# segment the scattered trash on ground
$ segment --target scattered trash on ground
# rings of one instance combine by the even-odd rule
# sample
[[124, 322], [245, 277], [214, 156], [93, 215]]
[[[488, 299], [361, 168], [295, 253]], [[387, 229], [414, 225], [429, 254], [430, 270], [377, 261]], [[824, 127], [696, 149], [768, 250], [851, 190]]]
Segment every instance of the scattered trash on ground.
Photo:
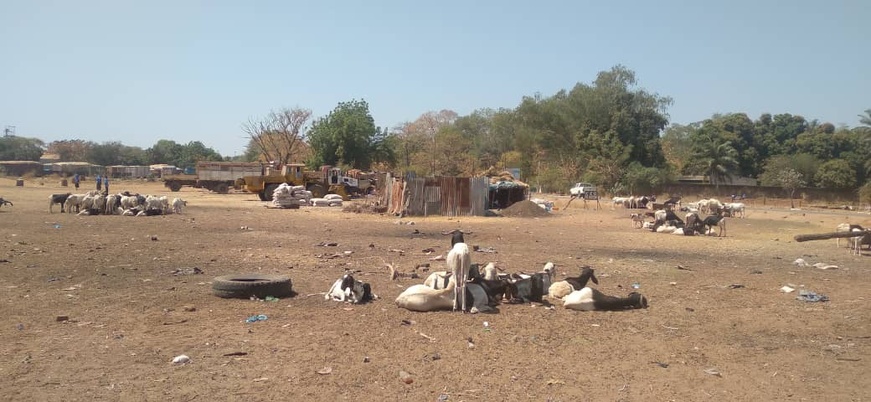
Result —
[[795, 289], [795, 288], [788, 286], [784, 285], [786, 286], [784, 286], [780, 288], [781, 292], [786, 293], [790, 293], [796, 290]]
[[741, 284], [732, 284], [728, 286], [728, 288], [733, 289], [745, 288], [745, 286]]
[[267, 302], [276, 302], [280, 300], [279, 298], [272, 296], [266, 296], [263, 300]]
[[246, 321], [248, 323], [253, 323], [259, 321], [264, 321], [268, 319], [268, 317], [264, 314], [260, 314], [258, 315], [254, 315], [247, 318]]
[[634, 283], [630, 286], [634, 289], [638, 289], [642, 286], [640, 284], [636, 282], [637, 283]]
[[472, 247], [475, 252], [490, 253], [499, 253], [492, 247], [486, 247], [482, 248], [476, 245]]
[[839, 267], [837, 265], [833, 265], [819, 262], [812, 264], [809, 263], [802, 258], [798, 258], [792, 263], [799, 267], [813, 267], [818, 269], [825, 270], [838, 269]]
[[249, 354], [246, 352], [231, 352], [229, 353], [228, 353], [221, 355], [225, 357], [234, 356], [245, 356]]
[[183, 275], [191, 275], [201, 274], [205, 273], [200, 268], [196, 267], [191, 267], [193, 268], [187, 267], [189, 268], [178, 268], [172, 271], [171, 274], [176, 276]]
[[328, 375], [332, 373], [332, 367], [327, 366], [317, 371], [318, 374], [323, 375]]
[[722, 377], [722, 375], [717, 369], [713, 368], [709, 368], [704, 370], [705, 373], [711, 375], [719, 377]]
[[172, 359], [172, 363], [175, 364], [186, 364], [191, 362], [191, 360], [189, 356], [185, 355], [178, 355]]
[[662, 368], [667, 368], [669, 367], [669, 363], [661, 362], [657, 361], [653, 361], [650, 363], [655, 364]]
[[330, 247], [334, 247], [338, 246], [338, 243], [334, 242], [322, 242], [315, 245], [317, 246]]
[[799, 294], [795, 299], [808, 302], [825, 302], [829, 301], [828, 296], [821, 294], [817, 294], [816, 292], [805, 290], [801, 290]]

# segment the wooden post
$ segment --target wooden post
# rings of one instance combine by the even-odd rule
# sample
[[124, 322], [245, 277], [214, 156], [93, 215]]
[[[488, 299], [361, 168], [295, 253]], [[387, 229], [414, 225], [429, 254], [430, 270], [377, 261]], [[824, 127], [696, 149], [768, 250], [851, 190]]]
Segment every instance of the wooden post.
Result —
[[810, 241], [815, 240], [823, 240], [837, 238], [845, 238], [858, 237], [866, 235], [871, 233], [871, 230], [864, 230], [866, 231], [852, 232], [835, 232], [816, 234], [799, 234], [794, 236], [794, 240], [798, 242]]

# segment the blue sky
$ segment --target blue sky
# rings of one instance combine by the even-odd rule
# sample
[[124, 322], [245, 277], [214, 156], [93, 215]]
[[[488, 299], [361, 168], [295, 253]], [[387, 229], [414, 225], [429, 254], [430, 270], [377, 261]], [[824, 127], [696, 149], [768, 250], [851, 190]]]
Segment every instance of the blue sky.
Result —
[[871, 108], [871, 54], [869, 50], [871, 4], [868, 0], [818, 1], [549, 1], [481, 0], [425, 2], [409, 0], [333, 1], [44, 1], [0, 1], [0, 126], [14, 125], [18, 135], [51, 140], [75, 138], [148, 147], [163, 138], [183, 143], [198, 140], [226, 155], [241, 154], [247, 141], [239, 125], [274, 108], [299, 106], [312, 109], [316, 117], [327, 114], [338, 102], [364, 97], [378, 125], [392, 127], [431, 110], [451, 109], [463, 115], [482, 107], [515, 107], [523, 95], [548, 95], [579, 82], [591, 82], [599, 72], [620, 63], [635, 71], [642, 87], [675, 99], [669, 111], [672, 123], [696, 122], [719, 112], [747, 112], [753, 119], [763, 112], [792, 113], [837, 124], [857, 125], [859, 112]]

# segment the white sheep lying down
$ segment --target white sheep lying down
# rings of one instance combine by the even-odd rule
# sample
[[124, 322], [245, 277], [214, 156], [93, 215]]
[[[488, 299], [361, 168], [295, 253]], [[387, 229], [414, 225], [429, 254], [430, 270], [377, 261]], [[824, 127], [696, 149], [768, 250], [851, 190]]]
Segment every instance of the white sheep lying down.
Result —
[[412, 311], [423, 312], [446, 310], [451, 310], [454, 305], [454, 290], [456, 286], [456, 281], [452, 277], [449, 281], [448, 286], [443, 289], [434, 289], [425, 285], [413, 285], [400, 294], [395, 301], [396, 306]]

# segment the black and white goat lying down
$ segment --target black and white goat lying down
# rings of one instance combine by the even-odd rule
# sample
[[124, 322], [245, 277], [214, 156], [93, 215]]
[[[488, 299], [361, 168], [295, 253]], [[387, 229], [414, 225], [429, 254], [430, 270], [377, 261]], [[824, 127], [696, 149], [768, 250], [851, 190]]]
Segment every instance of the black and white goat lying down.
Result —
[[370, 284], [357, 280], [350, 274], [345, 274], [333, 284], [329, 291], [325, 295], [325, 300], [332, 300], [342, 302], [348, 302], [354, 304], [360, 304], [377, 299], [377, 295], [372, 293]]
[[582, 311], [616, 311], [629, 309], [648, 308], [647, 298], [634, 291], [624, 298], [606, 295], [595, 289], [588, 287], [587, 284], [591, 281], [595, 284], [599, 283], [592, 268], [585, 266], [578, 277], [572, 277], [553, 283], [548, 292], [548, 296], [552, 299], [562, 299], [565, 308]]

